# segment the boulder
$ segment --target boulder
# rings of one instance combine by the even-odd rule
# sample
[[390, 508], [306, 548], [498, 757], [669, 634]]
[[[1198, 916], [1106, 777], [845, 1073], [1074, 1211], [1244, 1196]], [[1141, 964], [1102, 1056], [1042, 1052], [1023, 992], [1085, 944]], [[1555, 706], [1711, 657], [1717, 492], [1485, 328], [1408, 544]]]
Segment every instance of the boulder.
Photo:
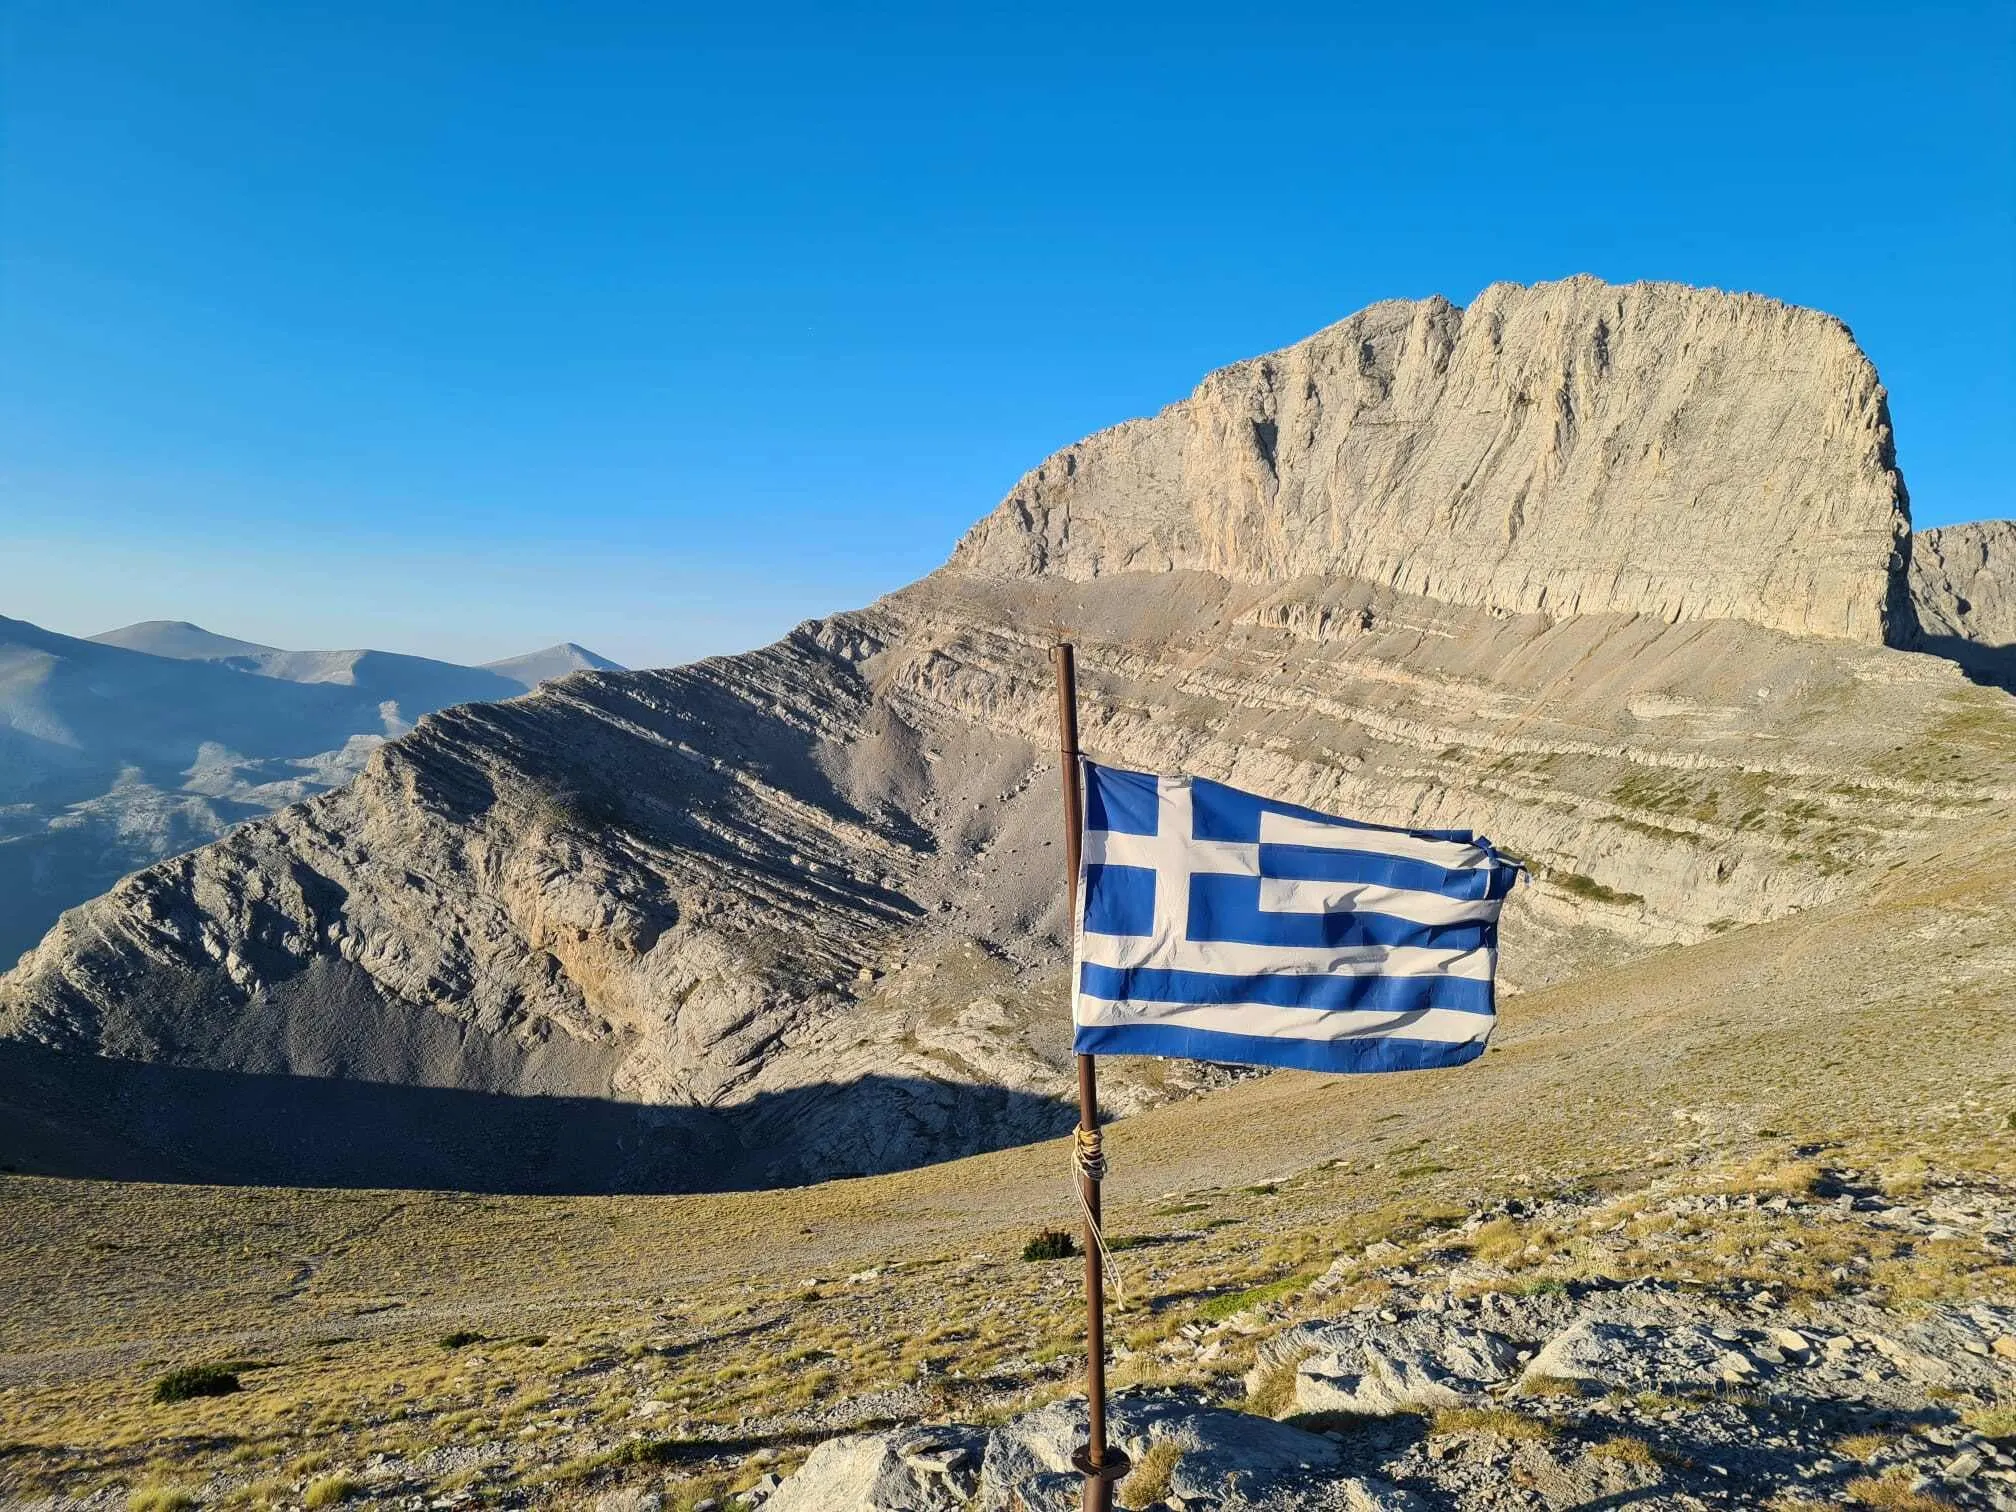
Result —
[[1339, 1411], [1373, 1415], [1458, 1405], [1506, 1378], [1516, 1355], [1510, 1344], [1497, 1335], [1436, 1313], [1418, 1313], [1394, 1323], [1354, 1319], [1294, 1331], [1283, 1347], [1307, 1349], [1297, 1368], [1295, 1401], [1303, 1411]]

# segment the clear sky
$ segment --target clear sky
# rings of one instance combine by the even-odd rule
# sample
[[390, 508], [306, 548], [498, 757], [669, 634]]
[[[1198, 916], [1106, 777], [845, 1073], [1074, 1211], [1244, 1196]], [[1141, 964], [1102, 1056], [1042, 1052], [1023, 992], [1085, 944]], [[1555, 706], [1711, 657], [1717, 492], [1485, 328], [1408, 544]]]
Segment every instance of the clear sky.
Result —
[[296, 647], [369, 645], [477, 661], [569, 638], [636, 665], [758, 644], [807, 615], [857, 605], [932, 568], [1028, 466], [1084, 433], [1182, 397], [1209, 368], [1285, 344], [1371, 301], [1590, 272], [1755, 290], [1843, 316], [1884, 373], [1919, 524], [2016, 514], [2016, 5], [1982, 4], [1397, 5], [877, 7], [572, 3], [149, 3], [0, 0], [0, 612], [81, 634], [144, 618], [190, 618], [227, 634]]

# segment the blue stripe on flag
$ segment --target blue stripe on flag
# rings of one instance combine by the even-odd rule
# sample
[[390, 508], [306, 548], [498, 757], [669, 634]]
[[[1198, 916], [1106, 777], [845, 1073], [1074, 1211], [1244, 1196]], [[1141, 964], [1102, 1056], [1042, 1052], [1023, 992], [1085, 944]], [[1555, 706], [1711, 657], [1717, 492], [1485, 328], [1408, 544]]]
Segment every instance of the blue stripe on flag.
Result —
[[[1191, 876], [1187, 938], [1194, 941], [1229, 942], [1315, 949], [1354, 946], [1412, 946], [1468, 951], [1493, 944], [1496, 926], [1481, 919], [1430, 925], [1374, 912], [1292, 912], [1260, 909], [1261, 878], [1199, 872]], [[1088, 904], [1087, 929], [1103, 933], [1152, 933], [1152, 906], [1148, 928], [1126, 931], [1104, 930], [1094, 924]]]
[[1486, 1049], [1482, 1040], [1452, 1043], [1390, 1037], [1314, 1040], [1239, 1034], [1151, 1022], [1138, 1024], [1078, 1026], [1074, 1050], [1086, 1054], [1135, 1054], [1225, 1062], [1261, 1064], [1331, 1073], [1381, 1072], [1432, 1069], [1459, 1065], [1477, 1058]]
[[1252, 1004], [1264, 1006], [1376, 1011], [1399, 1013], [1441, 1009], [1489, 1015], [1494, 1011], [1492, 982], [1443, 975], [1399, 976], [1287, 973], [1239, 975], [1142, 967], [1109, 967], [1085, 961], [1081, 968], [1080, 991], [1086, 996], [1110, 1002], [1202, 1004]]
[[1478, 901], [1506, 896], [1517, 870], [1497, 864], [1451, 870], [1423, 860], [1356, 851], [1297, 845], [1262, 844], [1258, 852], [1260, 874], [1285, 880], [1315, 880], [1348, 882], [1438, 893], [1457, 900]]

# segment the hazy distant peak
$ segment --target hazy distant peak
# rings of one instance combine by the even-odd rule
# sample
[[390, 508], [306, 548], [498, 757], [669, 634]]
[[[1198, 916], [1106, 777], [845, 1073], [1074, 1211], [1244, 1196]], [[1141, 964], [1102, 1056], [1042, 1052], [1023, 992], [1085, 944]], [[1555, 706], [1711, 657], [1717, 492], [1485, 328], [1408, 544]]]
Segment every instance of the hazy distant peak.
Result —
[[140, 622], [89, 637], [94, 642], [176, 659], [189, 660], [213, 660], [270, 654], [277, 648], [218, 635], [188, 621], [155, 620]]
[[565, 642], [536, 651], [483, 664], [483, 669], [511, 679], [529, 688], [547, 680], [580, 670], [619, 671], [626, 670], [622, 665], [573, 642]]

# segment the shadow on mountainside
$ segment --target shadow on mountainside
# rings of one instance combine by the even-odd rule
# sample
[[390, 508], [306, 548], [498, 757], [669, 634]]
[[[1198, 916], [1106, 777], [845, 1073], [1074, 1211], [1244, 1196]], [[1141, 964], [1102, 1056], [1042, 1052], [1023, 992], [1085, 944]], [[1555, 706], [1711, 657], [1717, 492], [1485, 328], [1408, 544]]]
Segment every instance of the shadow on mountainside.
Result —
[[884, 1075], [767, 1093], [725, 1110], [656, 1106], [577, 1096], [524, 1096], [353, 1080], [211, 1070], [62, 1053], [22, 1042], [0, 1042], [0, 1167], [27, 1174], [172, 1183], [463, 1190], [500, 1194], [660, 1194], [759, 1189], [896, 1170], [1063, 1134], [1076, 1120], [1070, 1103], [1005, 1089]]
[[1914, 648], [1952, 662], [1973, 682], [2016, 693], [2016, 644], [1996, 645], [1970, 640], [1962, 636], [1922, 634]]

